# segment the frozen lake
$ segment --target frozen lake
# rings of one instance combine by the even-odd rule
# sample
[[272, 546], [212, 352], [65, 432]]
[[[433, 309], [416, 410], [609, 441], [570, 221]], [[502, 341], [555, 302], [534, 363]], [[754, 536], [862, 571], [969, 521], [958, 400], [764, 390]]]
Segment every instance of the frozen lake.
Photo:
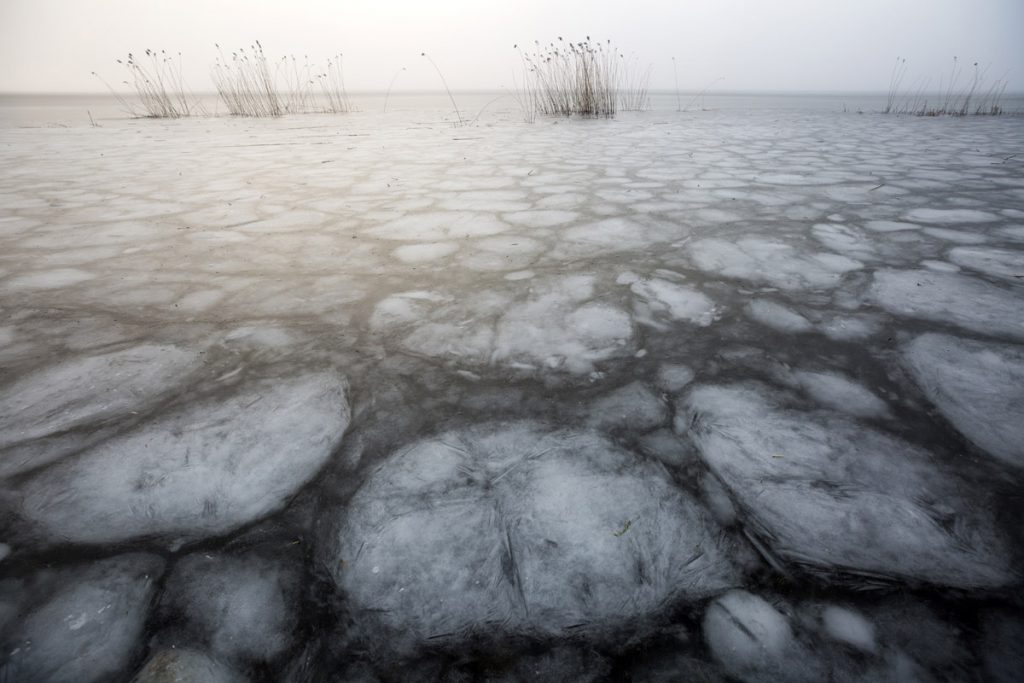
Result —
[[360, 100], [360, 113], [252, 119], [126, 120], [106, 100], [0, 100], [0, 675], [3, 681], [620, 680], [866, 681], [1016, 680], [1022, 669], [1024, 530], [1024, 117], [927, 118], [881, 116], [879, 98], [706, 98], [677, 113], [675, 96], [661, 95], [654, 110], [605, 120], [521, 119], [509, 98], [463, 95], [464, 127], [435, 95]]

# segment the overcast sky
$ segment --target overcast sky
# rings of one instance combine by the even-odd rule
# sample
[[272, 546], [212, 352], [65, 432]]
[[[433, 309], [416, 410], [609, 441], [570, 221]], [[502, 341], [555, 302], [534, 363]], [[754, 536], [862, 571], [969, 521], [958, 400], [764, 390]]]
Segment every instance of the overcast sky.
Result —
[[953, 58], [989, 67], [990, 78], [1007, 78], [1011, 91], [1024, 91], [1024, 0], [518, 0], [510, 3], [479, 0], [0, 0], [0, 92], [92, 92], [103, 88], [89, 73], [95, 70], [114, 83], [123, 78], [114, 59], [151, 48], [183, 53], [187, 84], [196, 91], [212, 90], [209, 73], [217, 42], [227, 48], [242, 47], [259, 38], [269, 56], [302, 55], [318, 60], [342, 51], [349, 89], [385, 89], [398, 69], [405, 66], [395, 89], [438, 89], [437, 76], [419, 55], [426, 50], [440, 66], [453, 89], [495, 89], [510, 86], [517, 61], [512, 45], [556, 39], [610, 38], [625, 52], [652, 66], [651, 88], [673, 88], [672, 57], [676, 58], [681, 88], [699, 90], [717, 79], [716, 90], [885, 91], [896, 56], [908, 58], [908, 81], [947, 74]]

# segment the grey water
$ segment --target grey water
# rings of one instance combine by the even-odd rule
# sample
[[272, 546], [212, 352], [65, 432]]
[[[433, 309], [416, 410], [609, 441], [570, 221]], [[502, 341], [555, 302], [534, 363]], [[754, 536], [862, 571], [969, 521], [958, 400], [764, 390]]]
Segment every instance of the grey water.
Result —
[[512, 95], [491, 93], [439, 93], [353, 93], [354, 112], [259, 120], [228, 117], [205, 95], [208, 116], [172, 120], [130, 119], [109, 96], [0, 96], [0, 610], [0, 679], [12, 681], [684, 680], [1017, 681], [1021, 670], [1024, 428], [1024, 120], [1016, 115], [952, 118], [883, 115], [886, 96], [652, 93], [650, 109], [598, 120], [523, 117]]

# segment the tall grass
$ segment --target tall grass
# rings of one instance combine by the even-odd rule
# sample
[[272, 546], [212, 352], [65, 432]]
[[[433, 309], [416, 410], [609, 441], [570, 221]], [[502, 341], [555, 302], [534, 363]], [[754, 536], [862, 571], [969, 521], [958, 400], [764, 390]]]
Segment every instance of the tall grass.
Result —
[[146, 48], [143, 59], [138, 59], [130, 52], [125, 60], [115, 60], [127, 71], [127, 78], [121, 82], [135, 91], [135, 99], [120, 94], [96, 72], [92, 72], [115, 97], [124, 110], [132, 117], [173, 118], [205, 113], [197, 98], [189, 93], [184, 83], [181, 52], [177, 53], [177, 60], [167, 54], [165, 50], [155, 51]]
[[[618, 109], [620, 81], [622, 77], [624, 56], [609, 41], [592, 43], [589, 35], [585, 41], [567, 42], [561, 37], [544, 47], [536, 40], [534, 50], [526, 53], [515, 46], [523, 66], [523, 86], [517, 86], [517, 99], [532, 111], [546, 115], [578, 115], [588, 117], [613, 117]], [[646, 97], [646, 82], [635, 81], [630, 91], [630, 102], [640, 96]]]
[[211, 77], [220, 97], [232, 115], [256, 117], [276, 117], [284, 113], [285, 108], [276, 86], [260, 42], [256, 40], [247, 53], [244, 48], [232, 53], [229, 61], [217, 44], [218, 56], [212, 69]]
[[642, 111], [648, 109], [650, 105], [648, 94], [648, 87], [652, 66], [641, 67], [635, 54], [628, 58], [620, 54], [620, 60], [622, 60], [622, 75], [618, 90], [618, 107], [624, 111]]
[[284, 111], [288, 113], [300, 113], [308, 111], [313, 107], [316, 99], [314, 75], [312, 66], [307, 55], [301, 65], [293, 54], [282, 58], [277, 63], [274, 76], [275, 86], [280, 94], [283, 104]]
[[345, 88], [343, 68], [343, 55], [340, 53], [328, 59], [326, 69], [316, 76], [322, 96], [323, 111], [330, 113], [348, 113], [352, 108]]
[[998, 115], [1003, 113], [1001, 102], [1007, 86], [1006, 79], [987, 80], [987, 69], [979, 67], [978, 63], [974, 62], [965, 80], [964, 68], [955, 56], [948, 78], [940, 78], [938, 90], [929, 95], [927, 79], [922, 82], [912, 94], [902, 92], [902, 85], [907, 73], [906, 59], [898, 58], [892, 72], [884, 113], [894, 113], [899, 115], [934, 116]]

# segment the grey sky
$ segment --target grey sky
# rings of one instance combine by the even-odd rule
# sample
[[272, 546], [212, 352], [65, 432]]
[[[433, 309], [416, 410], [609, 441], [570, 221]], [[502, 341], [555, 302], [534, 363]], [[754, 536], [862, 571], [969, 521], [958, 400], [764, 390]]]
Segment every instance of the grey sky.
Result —
[[502, 3], [473, 0], [0, 0], [0, 91], [93, 91], [103, 88], [89, 73], [95, 70], [114, 83], [122, 79], [115, 58], [152, 48], [184, 53], [186, 82], [194, 91], [212, 90], [208, 69], [215, 55], [214, 42], [233, 49], [259, 39], [270, 56], [307, 55], [316, 61], [342, 51], [349, 89], [384, 89], [399, 67], [407, 67], [395, 89], [437, 89], [437, 76], [419, 55], [429, 51], [454, 89], [510, 87], [517, 59], [511, 45], [566, 38], [611, 38], [623, 51], [652, 66], [651, 88], [673, 88], [672, 57], [676, 57], [681, 88], [701, 89], [717, 78], [721, 90], [884, 91], [896, 56], [908, 58], [908, 84], [927, 76], [937, 85], [957, 55], [963, 64], [990, 65], [989, 77], [1008, 79], [1011, 91], [1024, 91], [1024, 0], [586, 0], [520, 0]]

